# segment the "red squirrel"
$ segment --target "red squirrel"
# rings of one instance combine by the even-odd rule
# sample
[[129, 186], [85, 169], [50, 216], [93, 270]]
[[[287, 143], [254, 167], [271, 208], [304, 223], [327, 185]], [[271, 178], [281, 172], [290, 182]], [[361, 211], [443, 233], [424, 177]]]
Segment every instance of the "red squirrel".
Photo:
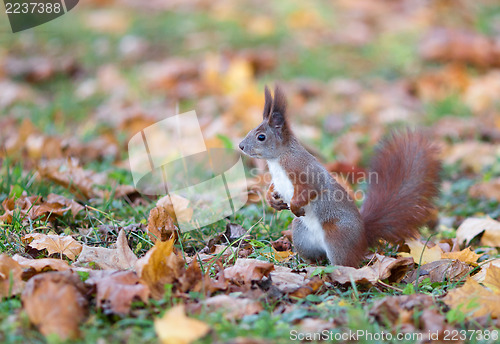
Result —
[[315, 157], [308, 152], [299, 142], [291, 130], [287, 118], [287, 99], [279, 87], [275, 88], [274, 99], [266, 86], [263, 119], [261, 124], [249, 132], [238, 147], [248, 156], [267, 160], [272, 182], [266, 195], [267, 202], [277, 211], [288, 209], [296, 216], [292, 223], [292, 235], [294, 247], [300, 256], [311, 261], [320, 261], [326, 258], [334, 265], [357, 266], [366, 254], [367, 249], [382, 239], [392, 242], [417, 236], [419, 228], [428, 221], [434, 208], [433, 200], [438, 194], [439, 175], [441, 166], [438, 148], [427, 140], [421, 132], [408, 130], [395, 133], [382, 141], [375, 153], [371, 166], [371, 176], [375, 175], [377, 180], [369, 183], [367, 194], [360, 211], [346, 190], [337, 182]]

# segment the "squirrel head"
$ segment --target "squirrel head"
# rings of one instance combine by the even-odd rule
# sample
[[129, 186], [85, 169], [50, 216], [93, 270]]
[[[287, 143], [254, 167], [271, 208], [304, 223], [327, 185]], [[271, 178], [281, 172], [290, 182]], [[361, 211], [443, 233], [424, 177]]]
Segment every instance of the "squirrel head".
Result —
[[274, 100], [267, 86], [265, 88], [265, 102], [263, 114], [263, 120], [261, 124], [249, 132], [243, 141], [239, 144], [239, 148], [247, 155], [251, 157], [269, 160], [278, 158], [288, 148], [290, 139], [292, 135], [286, 119], [287, 101], [285, 95], [279, 86], [275, 86]]

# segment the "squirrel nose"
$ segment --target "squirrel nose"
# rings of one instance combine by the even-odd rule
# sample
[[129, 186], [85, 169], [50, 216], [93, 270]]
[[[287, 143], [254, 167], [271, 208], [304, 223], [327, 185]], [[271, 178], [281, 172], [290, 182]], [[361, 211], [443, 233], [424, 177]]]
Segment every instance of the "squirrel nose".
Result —
[[243, 151], [244, 150], [244, 146], [241, 142], [239, 145], [239, 148]]

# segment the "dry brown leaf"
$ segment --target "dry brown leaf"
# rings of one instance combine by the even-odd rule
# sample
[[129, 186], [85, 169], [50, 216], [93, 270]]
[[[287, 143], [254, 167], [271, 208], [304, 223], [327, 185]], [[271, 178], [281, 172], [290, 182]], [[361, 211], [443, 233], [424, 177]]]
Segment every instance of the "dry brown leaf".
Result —
[[32, 221], [38, 218], [45, 219], [54, 220], [55, 217], [63, 215], [67, 211], [70, 209], [74, 218], [84, 207], [73, 200], [70, 200], [62, 196], [54, 194], [49, 194], [46, 200], [40, 196], [26, 196], [25, 191], [22, 196], [16, 199], [15, 197], [5, 199], [2, 203], [5, 213], [0, 217], [0, 221], [4, 221], [6, 223], [11, 223], [15, 211], [17, 208], [22, 216], [28, 216]]
[[40, 331], [43, 335], [56, 334], [62, 339], [75, 338], [79, 336], [79, 324], [83, 321], [86, 316], [87, 308], [87, 301], [84, 296], [84, 287], [77, 273], [65, 272], [49, 272], [37, 275], [29, 280], [22, 294], [22, 298], [23, 306], [30, 320]]
[[488, 268], [483, 284], [488, 288], [483, 287], [479, 283], [469, 277], [464, 285], [460, 288], [450, 291], [444, 299], [445, 303], [452, 308], [456, 308], [461, 307], [462, 312], [473, 311], [474, 316], [478, 317], [488, 315], [495, 319], [500, 317], [500, 268], [493, 265]]
[[273, 246], [272, 248], [272, 252], [267, 253], [263, 254], [268, 258], [273, 259], [279, 262], [287, 261], [288, 260], [295, 255], [291, 250], [281, 251], [277, 251]]
[[88, 263], [95, 263], [100, 269], [110, 269], [125, 270], [134, 268], [137, 258], [133, 252], [129, 247], [125, 231], [121, 229], [118, 236], [116, 244], [116, 248], [112, 249], [101, 247], [91, 247], [86, 245], [82, 245], [82, 249], [77, 261], [75, 263], [76, 266], [81, 266]]
[[51, 160], [45, 161], [40, 164], [37, 169], [41, 177], [52, 181], [66, 188], [76, 196], [84, 200], [87, 200], [93, 198], [103, 198], [104, 193], [95, 186], [105, 184], [107, 178], [102, 174], [98, 174], [92, 171], [83, 169], [75, 159], [67, 158], [69, 159]]
[[422, 265], [421, 265], [420, 269], [415, 270], [404, 280], [408, 283], [412, 283], [417, 277], [417, 273], [419, 273], [419, 281], [429, 277], [431, 283], [437, 282], [450, 281], [458, 281], [464, 277], [472, 269], [469, 265], [463, 262], [458, 260], [448, 259], [440, 259], [442, 260], [435, 261]]
[[0, 300], [4, 297], [9, 297], [13, 295], [19, 294], [23, 289], [25, 284], [22, 278], [22, 268], [20, 264], [5, 254], [0, 254]]
[[136, 273], [132, 271], [114, 271], [99, 278], [89, 278], [85, 283], [95, 283], [97, 291], [97, 306], [103, 309], [105, 314], [111, 313], [115, 314], [126, 315], [130, 312], [131, 303], [136, 299], [144, 301], [142, 302], [147, 302], [149, 295], [149, 290], [147, 286], [140, 283], [139, 279]]
[[481, 254], [477, 254], [468, 247], [458, 252], [447, 252], [442, 254], [442, 258], [445, 259], [456, 259], [469, 264], [476, 264], [478, 259], [483, 255]]
[[427, 246], [423, 243], [418, 240], [412, 240], [406, 242], [410, 249], [410, 253], [403, 252], [398, 255], [404, 257], [412, 257], [417, 264], [426, 264], [435, 261], [440, 260], [443, 252], [439, 246], [437, 245], [431, 248]]
[[253, 259], [238, 258], [234, 265], [224, 270], [225, 277], [233, 281], [234, 283], [239, 284], [251, 285], [253, 282], [262, 280], [263, 277], [268, 277], [270, 273], [274, 270], [274, 265], [270, 263]]
[[178, 305], [167, 311], [163, 317], [155, 319], [155, 330], [162, 344], [188, 344], [206, 335], [210, 331], [210, 327], [206, 324], [198, 320], [187, 317], [183, 305]]
[[225, 318], [228, 319], [240, 319], [248, 315], [256, 314], [262, 311], [263, 307], [261, 303], [255, 300], [252, 300], [248, 298], [238, 298], [232, 297], [228, 295], [216, 295], [218, 296], [211, 297], [201, 302], [201, 309], [205, 312], [211, 312], [219, 310], [222, 310]]
[[150, 210], [147, 229], [149, 238], [154, 242], [159, 239], [161, 241], [166, 241], [173, 236], [176, 238], [178, 237], [178, 230], [174, 223], [174, 221], [165, 207], [161, 206], [158, 206]]
[[[51, 271], [65, 271], [70, 269], [69, 264], [65, 261], [61, 259], [48, 258], [36, 259], [28, 259], [17, 254], [13, 256], [14, 260], [18, 262], [23, 269], [32, 269], [35, 273]], [[26, 270], [23, 274], [24, 275], [26, 274]]]
[[171, 239], [165, 242], [157, 241], [154, 247], [149, 250], [144, 257], [140, 258], [136, 263], [136, 270], [141, 279], [151, 290], [152, 297], [159, 299], [163, 297], [165, 290], [164, 288], [165, 284], [170, 284], [179, 279], [184, 272], [184, 262], [181, 257], [177, 256], [173, 250], [174, 248], [174, 240]]
[[27, 245], [38, 250], [46, 249], [49, 255], [53, 254], [66, 255], [69, 259], [74, 260], [78, 254], [82, 251], [82, 245], [70, 236], [53, 235], [49, 235], [38, 233], [26, 234], [22, 239], [24, 242], [29, 244]]
[[367, 266], [357, 269], [352, 267], [338, 266], [330, 275], [331, 280], [341, 284], [345, 284], [353, 282], [363, 284], [367, 283], [371, 284], [375, 284], [380, 280], [385, 279], [389, 279], [392, 281], [398, 282], [403, 278], [406, 273], [414, 264], [413, 258], [409, 257], [401, 258], [393, 258], [380, 255], [377, 254], [375, 263], [371, 266]]
[[480, 242], [480, 244], [485, 246], [500, 247], [500, 222], [497, 221], [490, 218], [468, 218], [461, 224], [457, 230], [456, 236], [460, 243], [466, 242], [464, 244], [468, 245], [472, 239], [482, 233], [483, 233]]

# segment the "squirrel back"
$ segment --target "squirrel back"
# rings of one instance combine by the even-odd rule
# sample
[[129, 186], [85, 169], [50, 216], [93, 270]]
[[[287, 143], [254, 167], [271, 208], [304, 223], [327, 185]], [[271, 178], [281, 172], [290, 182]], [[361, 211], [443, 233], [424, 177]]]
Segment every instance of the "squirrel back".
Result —
[[428, 221], [434, 208], [433, 200], [438, 194], [439, 175], [441, 164], [438, 157], [440, 151], [420, 132], [407, 130], [400, 132], [396, 132], [383, 141], [375, 153], [371, 165], [371, 173], [375, 172], [376, 180], [369, 184], [367, 195], [360, 211], [364, 224], [367, 241], [369, 246], [375, 245], [380, 238], [392, 242], [407, 238], [417, 237], [418, 229]]

